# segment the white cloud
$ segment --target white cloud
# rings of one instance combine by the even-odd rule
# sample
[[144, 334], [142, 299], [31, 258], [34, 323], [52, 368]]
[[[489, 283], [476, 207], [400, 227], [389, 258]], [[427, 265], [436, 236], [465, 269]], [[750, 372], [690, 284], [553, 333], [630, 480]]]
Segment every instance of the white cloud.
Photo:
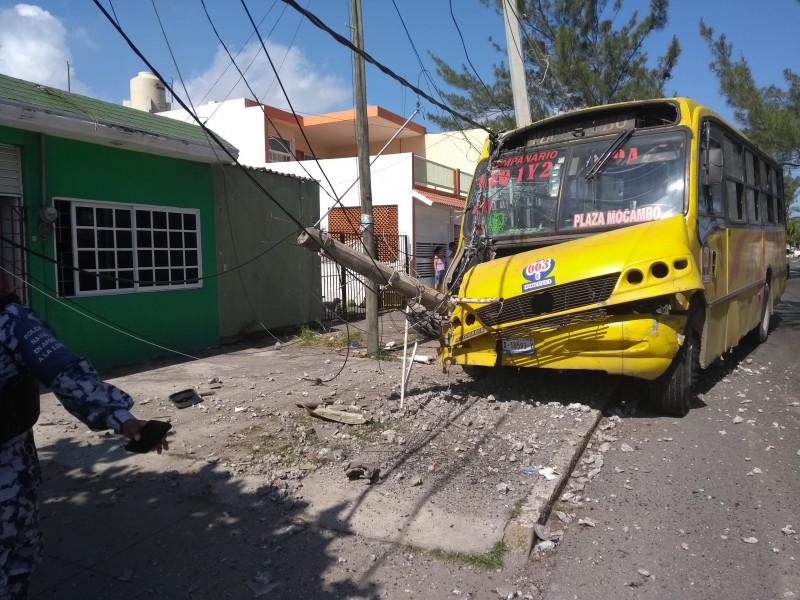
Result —
[[[0, 73], [14, 77], [66, 90], [68, 86], [67, 64], [71, 59], [71, 54], [66, 42], [66, 30], [59, 20], [40, 7], [28, 4], [18, 4], [9, 8], [0, 8]], [[73, 77], [71, 83], [72, 91], [81, 91], [87, 88]]]
[[[253, 42], [246, 45], [238, 55], [231, 49], [239, 69], [244, 72], [247, 85], [241, 78], [224, 49], [219, 48], [210, 67], [203, 73], [185, 82], [192, 101], [195, 105], [214, 100], [219, 101], [241, 97], [254, 98], [263, 103], [288, 110], [288, 104], [259, 42]], [[299, 113], [319, 113], [347, 108], [352, 104], [351, 87], [338, 76], [323, 73], [316, 64], [307, 59], [303, 51], [266, 41], [265, 45], [282, 81], [294, 109]], [[182, 88], [177, 80], [174, 84], [175, 92], [184, 97]]]

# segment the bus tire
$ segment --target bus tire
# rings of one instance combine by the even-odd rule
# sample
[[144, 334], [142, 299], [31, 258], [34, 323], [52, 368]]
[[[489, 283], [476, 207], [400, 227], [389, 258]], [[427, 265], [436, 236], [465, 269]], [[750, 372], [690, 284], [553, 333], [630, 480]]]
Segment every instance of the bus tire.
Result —
[[657, 412], [673, 416], [683, 417], [689, 412], [692, 396], [692, 387], [698, 367], [699, 345], [693, 318], [686, 325], [684, 342], [666, 372], [656, 379], [650, 382], [650, 407]]
[[759, 344], [766, 342], [769, 332], [770, 323], [773, 311], [771, 289], [770, 282], [768, 279], [764, 285], [764, 289], [762, 298], [761, 317], [758, 325], [748, 334], [748, 338], [752, 343]]

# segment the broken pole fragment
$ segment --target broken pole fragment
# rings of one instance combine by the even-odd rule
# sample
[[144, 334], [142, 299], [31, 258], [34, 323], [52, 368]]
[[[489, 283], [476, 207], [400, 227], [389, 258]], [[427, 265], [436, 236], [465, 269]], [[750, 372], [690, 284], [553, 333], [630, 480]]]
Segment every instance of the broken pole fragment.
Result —
[[427, 310], [437, 312], [444, 315], [449, 311], [447, 296], [420, 283], [418, 279], [400, 273], [393, 268], [369, 257], [337, 241], [315, 227], [307, 227], [298, 237], [297, 241], [298, 245], [312, 251], [316, 251], [324, 254], [336, 262], [377, 284], [389, 286], [407, 300], [415, 300]]

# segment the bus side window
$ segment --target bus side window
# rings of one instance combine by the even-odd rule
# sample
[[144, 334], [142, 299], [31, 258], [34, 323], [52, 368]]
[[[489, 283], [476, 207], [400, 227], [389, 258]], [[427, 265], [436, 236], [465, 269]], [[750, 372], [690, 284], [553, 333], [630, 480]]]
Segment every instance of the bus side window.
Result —
[[785, 211], [785, 207], [783, 199], [783, 179], [782, 172], [778, 171], [773, 171], [772, 185], [772, 189], [775, 200], [777, 212], [777, 218], [779, 223], [785, 223], [786, 218]]
[[726, 191], [726, 199], [728, 210], [728, 216], [731, 221], [737, 221], [741, 222], [746, 220], [746, 214], [744, 200], [744, 178], [743, 157], [743, 148], [741, 144], [726, 135], [723, 144]]
[[[724, 211], [722, 185], [718, 183], [710, 185], [704, 185], [701, 183], [700, 187], [703, 200], [700, 204], [700, 211], [707, 214], [711, 214], [719, 216], [724, 216]], [[721, 146], [718, 140], [712, 138], [709, 141], [709, 148], [714, 149], [721, 150]], [[701, 181], [703, 176], [701, 172]]]
[[762, 199], [762, 215], [765, 222], [773, 224], [777, 223], [777, 216], [775, 208], [775, 198], [771, 191], [771, 169], [764, 160], [759, 161], [759, 171], [758, 178], [761, 190], [760, 195]]
[[761, 224], [761, 215], [759, 203], [759, 195], [757, 178], [758, 168], [758, 160], [749, 150], [745, 150], [745, 157], [746, 203], [747, 216], [748, 220], [751, 224]]

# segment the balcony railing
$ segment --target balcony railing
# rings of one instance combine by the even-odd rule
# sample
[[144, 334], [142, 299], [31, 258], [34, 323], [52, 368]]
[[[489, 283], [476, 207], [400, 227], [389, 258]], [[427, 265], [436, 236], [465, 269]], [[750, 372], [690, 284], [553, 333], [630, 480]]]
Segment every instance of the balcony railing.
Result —
[[413, 155], [413, 180], [415, 184], [431, 189], [459, 195], [463, 197], [467, 194], [471, 180], [471, 174], [464, 173], [459, 170], [431, 161], [419, 156]]

